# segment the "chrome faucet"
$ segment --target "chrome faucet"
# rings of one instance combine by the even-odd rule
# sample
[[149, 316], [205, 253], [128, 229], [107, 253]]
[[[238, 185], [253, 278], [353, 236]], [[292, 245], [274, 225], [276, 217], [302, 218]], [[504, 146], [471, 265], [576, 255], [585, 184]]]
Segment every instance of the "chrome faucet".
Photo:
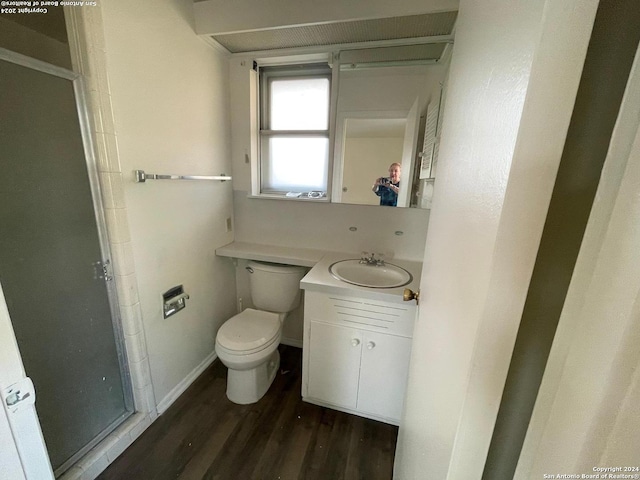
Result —
[[384, 254], [378, 253], [377, 259], [375, 253], [368, 254], [370, 253], [363, 251], [359, 262], [360, 264], [364, 264], [378, 266], [385, 266], [384, 258], [383, 260]]

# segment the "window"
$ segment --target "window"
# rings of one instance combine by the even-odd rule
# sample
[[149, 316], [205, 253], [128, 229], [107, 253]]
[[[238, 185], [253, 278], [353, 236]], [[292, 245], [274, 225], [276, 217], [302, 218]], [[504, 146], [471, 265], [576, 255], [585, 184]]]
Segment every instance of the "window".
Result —
[[316, 64], [279, 67], [264, 67], [260, 69], [260, 193], [296, 196], [303, 194], [308, 197], [321, 197], [326, 196], [328, 182], [329, 158], [329, 113], [331, 72], [327, 64]]

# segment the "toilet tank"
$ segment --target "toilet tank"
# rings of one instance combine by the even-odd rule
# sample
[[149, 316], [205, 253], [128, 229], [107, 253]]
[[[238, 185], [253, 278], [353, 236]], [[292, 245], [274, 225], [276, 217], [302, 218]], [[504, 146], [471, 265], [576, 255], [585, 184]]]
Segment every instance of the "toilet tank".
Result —
[[256, 309], [279, 313], [286, 313], [291, 311], [299, 305], [301, 292], [299, 282], [307, 272], [305, 267], [285, 265], [253, 261], [248, 261], [251, 296]]

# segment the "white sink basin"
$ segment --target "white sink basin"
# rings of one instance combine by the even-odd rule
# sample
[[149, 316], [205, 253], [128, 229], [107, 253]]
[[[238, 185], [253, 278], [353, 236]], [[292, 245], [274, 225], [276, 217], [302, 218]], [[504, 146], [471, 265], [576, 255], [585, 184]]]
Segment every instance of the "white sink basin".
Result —
[[360, 286], [374, 288], [392, 288], [406, 285], [412, 281], [412, 277], [410, 273], [399, 266], [387, 263], [381, 266], [360, 263], [360, 259], [350, 259], [336, 262], [329, 267], [329, 272], [336, 278], [344, 282]]

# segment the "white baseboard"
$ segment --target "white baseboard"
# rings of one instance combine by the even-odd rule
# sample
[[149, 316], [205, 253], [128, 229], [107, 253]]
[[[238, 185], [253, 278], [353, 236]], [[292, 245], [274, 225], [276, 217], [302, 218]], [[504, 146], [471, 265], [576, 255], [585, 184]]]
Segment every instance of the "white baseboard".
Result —
[[158, 415], [160, 415], [166, 411], [178, 398], [197, 378], [206, 368], [210, 366], [217, 357], [217, 356], [214, 350], [207, 358], [191, 372], [179, 383], [158, 403], [157, 408]]
[[303, 344], [302, 340], [282, 337], [280, 343], [282, 344], [299, 348], [303, 348]]

